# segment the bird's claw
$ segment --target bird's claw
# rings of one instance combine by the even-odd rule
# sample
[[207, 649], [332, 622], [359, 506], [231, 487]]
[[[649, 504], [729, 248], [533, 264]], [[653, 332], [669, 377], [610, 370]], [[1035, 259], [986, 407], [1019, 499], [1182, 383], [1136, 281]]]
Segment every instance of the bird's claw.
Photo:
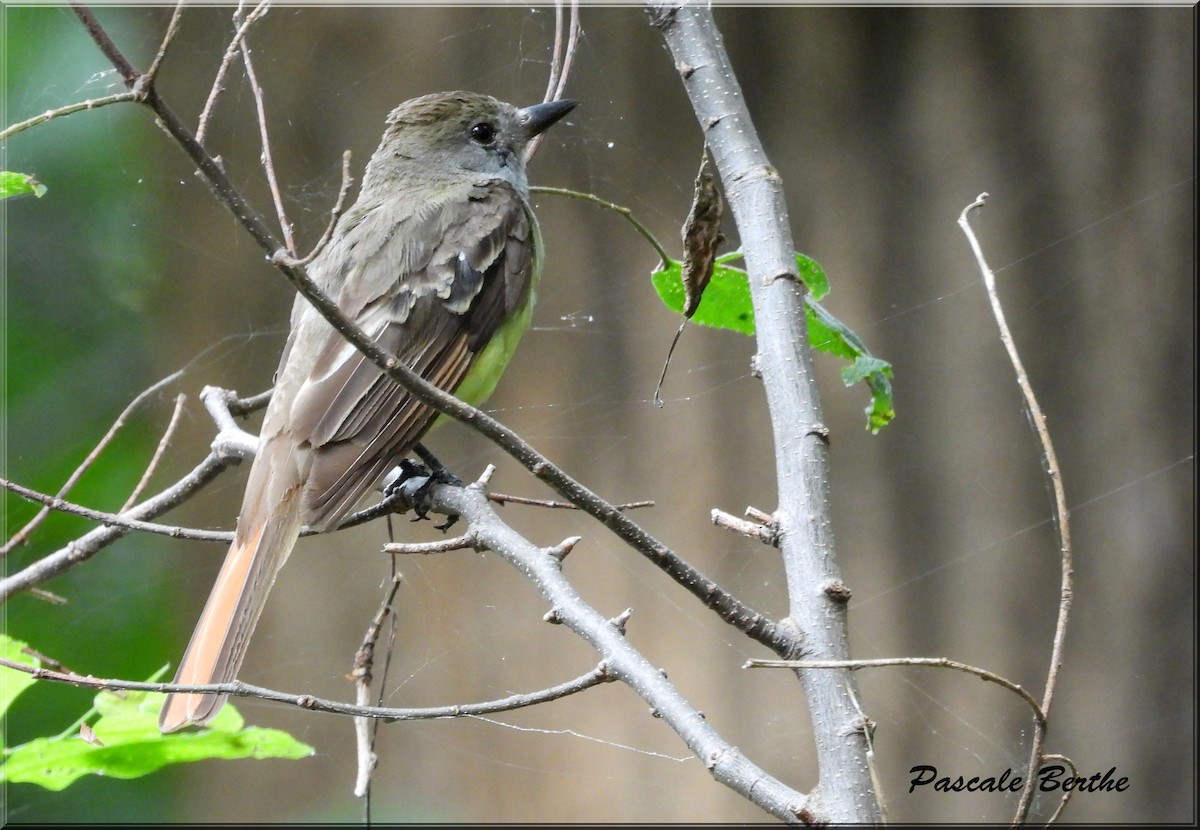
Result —
[[[384, 491], [387, 496], [398, 495], [402, 504], [413, 511], [415, 517], [412, 521], [428, 520], [428, 514], [432, 508], [432, 492], [435, 485], [444, 484], [460, 487], [465, 486], [461, 480], [443, 466], [437, 465], [432, 469], [409, 459], [403, 459], [393, 477], [385, 486]], [[434, 526], [440, 530], [447, 530], [460, 518], [456, 515], [447, 516], [445, 523]]]

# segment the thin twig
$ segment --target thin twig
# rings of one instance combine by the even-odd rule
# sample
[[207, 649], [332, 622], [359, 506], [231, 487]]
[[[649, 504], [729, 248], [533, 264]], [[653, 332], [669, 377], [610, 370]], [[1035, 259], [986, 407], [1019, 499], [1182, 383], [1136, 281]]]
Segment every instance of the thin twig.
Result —
[[224, 89], [224, 81], [230, 67], [240, 53], [240, 45], [248, 30], [269, 8], [269, 0], [262, 0], [238, 27], [231, 41], [227, 47], [200, 116], [195, 135], [198, 142], [203, 145], [205, 139], [209, 120], [218, 97]]
[[345, 208], [345, 200], [354, 181], [350, 173], [351, 152], [347, 150], [343, 152], [342, 165], [342, 175], [341, 184], [338, 195], [331, 213], [330, 220], [323, 234], [308, 255], [293, 264], [305, 267], [323, 250], [331, 238], [338, 221]]
[[634, 228], [655, 250], [664, 265], [672, 259], [664, 247], [656, 238], [633, 214], [631, 209], [608, 201], [589, 193], [556, 187], [544, 186], [531, 186], [531, 193], [539, 193], [563, 196], [593, 203], [624, 217]]
[[[489, 500], [502, 506], [508, 503], [557, 509], [567, 509], [576, 510], [580, 509], [578, 505], [569, 502], [518, 496], [507, 494], [490, 492], [487, 496]], [[651, 499], [631, 502], [613, 504], [614, 508], [622, 511], [652, 507], [657, 503]]]
[[717, 526], [759, 541], [769, 546], [779, 546], [778, 525], [774, 518], [768, 515], [764, 518], [747, 510], [750, 519], [742, 519], [715, 508], [710, 513], [711, 521]]
[[982, 207], [988, 196], [984, 192], [961, 212], [958, 223], [966, 236], [977, 261], [1003, 344], [1012, 364], [1032, 422], [1043, 449], [1047, 473], [1053, 488], [1060, 547], [1061, 574], [1059, 607], [1046, 683], [1040, 708], [1043, 714], [1042, 723], [1034, 730], [1029, 766], [1029, 772], [1012, 824], [1019, 825], [1026, 821], [1035, 791], [1035, 774], [1042, 762], [1046, 736], [1046, 724], [1062, 664], [1066, 633], [1073, 592], [1073, 555], [1070, 537], [1069, 514], [1061, 472], [1044, 416], [1025, 370], [1006, 320], [996, 287], [994, 274], [988, 266], [981, 246], [970, 224], [969, 213]]
[[[27, 488], [15, 482], [0, 477], [0, 488], [6, 489], [31, 502], [44, 505], [47, 511], [66, 512], [99, 522], [106, 526], [195, 541], [230, 543], [233, 538], [233, 531], [213, 531], [129, 519], [126, 514], [133, 508], [125, 507], [119, 514], [103, 511], [77, 504]], [[403, 499], [390, 496], [373, 505], [349, 516], [340, 523], [335, 530], [347, 529], [397, 511], [397, 505]], [[449, 544], [457, 540], [428, 543], [442, 548], [435, 550], [399, 550], [391, 552], [406, 553], [434, 553], [457, 548]], [[300, 529], [300, 536], [307, 537], [321, 533], [305, 525]], [[226, 462], [232, 458], [216, 451], [209, 457]]]
[[874, 731], [876, 725], [863, 709], [853, 686], [847, 688], [852, 703], [859, 717], [858, 723], [867, 745], [867, 751], [865, 755], [874, 791], [879, 798], [882, 823], [887, 824], [887, 806], [883, 796], [884, 790], [883, 782], [880, 777], [873, 744]]
[[[361, 645], [355, 655], [354, 665], [350, 676], [355, 682], [355, 697], [357, 705], [366, 706], [369, 700], [375, 649], [384, 621], [392, 612], [392, 603], [402, 581], [400, 574], [395, 572], [387, 591], [368, 627]], [[362, 717], [354, 717], [354, 724], [356, 739], [357, 774], [354, 789], [355, 797], [368, 797], [371, 775], [376, 767], [378, 759], [374, 751], [375, 736], [371, 727], [376, 721]]]
[[1046, 718], [1043, 709], [1035, 698], [1021, 686], [988, 670], [946, 658], [927, 658], [907, 657], [855, 660], [783, 660], [751, 659], [744, 663], [743, 668], [835, 669], [856, 669], [899, 666], [928, 666], [952, 669], [975, 675], [986, 681], [995, 683], [1018, 695], [1032, 709], [1036, 724], [1044, 726]]
[[90, 508], [38, 492], [1, 477], [0, 486], [28, 501], [45, 505], [47, 510], [69, 513], [99, 522], [106, 526], [117, 527], [130, 531], [138, 531], [198, 541], [206, 541], [230, 543], [233, 537], [231, 532], [205, 530], [152, 523], [129, 518], [123, 515], [111, 513]]
[[228, 460], [211, 452], [191, 471], [174, 484], [125, 513], [121, 523], [106, 522], [105, 526], [96, 528], [14, 574], [0, 579], [0, 604], [16, 593], [27, 590], [74, 567], [130, 532], [131, 528], [124, 526], [124, 520], [134, 519], [143, 520], [156, 517], [179, 505], [198, 492], [229, 466]]
[[382, 517], [404, 511], [404, 494], [398, 491], [397, 492], [386, 495], [379, 501], [348, 516], [338, 524], [337, 529], [342, 530], [370, 522]]
[[228, 403], [229, 412], [235, 416], [245, 416], [265, 407], [269, 402], [274, 390], [270, 388], [258, 394], [245, 398], [235, 396]]
[[[1072, 760], [1067, 756], [1055, 753], [1049, 753], [1042, 757], [1043, 763], [1051, 761], [1057, 761], [1062, 763], [1070, 768], [1072, 778], [1079, 778], [1078, 770]], [[1048, 826], [1055, 823], [1067, 805], [1074, 791], [1069, 789], [1064, 788], [1063, 794], [1057, 807], [1054, 812], [1046, 822]]]
[[177, 429], [186, 399], [186, 395], [179, 393], [176, 398], [175, 405], [172, 415], [151, 459], [139, 481], [117, 513], [123, 513], [132, 507], [141, 496], [153, 474], [156, 470]]
[[470, 532], [454, 538], [422, 543], [413, 543], [391, 542], [383, 545], [383, 552], [391, 554], [420, 554], [425, 555], [449, 552], [461, 550], [476, 550], [479, 544], [475, 534]]
[[[184, 374], [182, 369], [165, 377], [141, 392], [126, 406], [93, 449], [75, 469], [53, 498], [62, 498], [66, 496], [86, 471], [125, 425], [129, 417], [143, 402], [163, 388], [180, 378]], [[46, 506], [0, 548], [0, 556], [4, 556], [16, 547], [25, 543], [47, 517], [53, 508]]]
[[[396, 644], [398, 627], [398, 616], [393, 609], [389, 617], [388, 636], [384, 651], [383, 667], [380, 677], [375, 705], [382, 707], [384, 703], [390, 667]], [[398, 572], [396, 557], [391, 558], [391, 578], [394, 583], [402, 579], [402, 575]], [[363, 806], [364, 817], [370, 824], [371, 808], [371, 798], [369, 790]], [[371, 738], [373, 746], [378, 737], [378, 733], [382, 722], [377, 719], [372, 722]], [[389, 519], [387, 532], [391, 533], [391, 523]]]
[[68, 600], [60, 595], [54, 593], [40, 588], [30, 588], [29, 593], [37, 598], [54, 605], [64, 606], [68, 604]]
[[200, 399], [217, 428], [217, 433], [214, 437], [211, 446], [213, 451], [219, 455], [233, 459], [245, 460], [253, 457], [258, 447], [258, 436], [241, 429], [234, 417], [234, 408], [242, 403], [235, 392], [214, 386], [207, 386], [200, 392]]
[[20, 671], [40, 680], [108, 691], [120, 690], [133, 691], [218, 694], [242, 697], [252, 697], [325, 713], [375, 718], [387, 721], [403, 721], [441, 719], [492, 714], [528, 707], [563, 698], [617, 679], [608, 672], [604, 663], [574, 679], [535, 692], [518, 694], [491, 701], [421, 708], [399, 708], [359, 705], [318, 698], [311, 695], [282, 692], [238, 681], [218, 684], [184, 684], [132, 681], [86, 676], [31, 666], [0, 656], [0, 666]]
[[157, 52], [149, 68], [146, 72], [144, 84], [148, 85], [152, 84], [156, 78], [169, 46], [176, 34], [181, 20], [184, 5], [183, 0], [179, 1], [175, 7]]
[[53, 119], [84, 110], [94, 109], [111, 104], [125, 102], [136, 102], [140, 100], [141, 94], [132, 90], [111, 95], [75, 103], [47, 111], [23, 121], [12, 125], [0, 131], [0, 142], [25, 130]]
[[[261, 162], [267, 180], [286, 248], [290, 255], [295, 256], [296, 249], [291, 222], [286, 213], [274, 166], [262, 88], [257, 79], [247, 38], [243, 37], [240, 44], [240, 51], [255, 105], [260, 134], [261, 154]], [[241, 14], [241, 5], [234, 15], [234, 21], [238, 21]]]
[[123, 82], [133, 91], [141, 93], [143, 103], [151, 92], [147, 88], [138, 88], [141, 75], [126, 58], [91, 11], [85, 4], [74, 2], [70, 6], [81, 22], [89, 36], [122, 77]]
[[562, 61], [563, 37], [563, 0], [556, 0], [555, 7], [554, 41], [552, 49], [551, 65], [549, 73], [546, 91], [543, 98], [544, 103], [555, 100], [555, 92], [561, 69]]
[[560, 99], [565, 91], [566, 84], [572, 70], [574, 57], [576, 53], [579, 39], [582, 31], [580, 19], [579, 0], [572, 0], [571, 9], [569, 37], [566, 50], [552, 100]]
[[[568, 26], [569, 32], [564, 54], [562, 33], [563, 25], [562, 12], [563, 0], [556, 0], [555, 37], [552, 53], [552, 60], [544, 102], [549, 102], [561, 99], [573, 64], [573, 60], [581, 30], [578, 0], [572, 0], [570, 17]], [[527, 162], [534, 156], [545, 134], [543, 133], [534, 137], [526, 147], [525, 158]]]

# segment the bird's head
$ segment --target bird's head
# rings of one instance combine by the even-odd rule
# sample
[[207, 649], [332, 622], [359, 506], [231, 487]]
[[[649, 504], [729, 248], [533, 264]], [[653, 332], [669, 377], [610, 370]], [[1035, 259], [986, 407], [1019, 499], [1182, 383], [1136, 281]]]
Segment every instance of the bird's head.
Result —
[[386, 132], [374, 159], [380, 164], [413, 162], [431, 168], [456, 169], [506, 178], [523, 191], [527, 189], [525, 174], [525, 150], [530, 140], [561, 119], [577, 105], [575, 101], [561, 100], [519, 108], [486, 95], [471, 92], [456, 91], [430, 94], [404, 102], [388, 115]]

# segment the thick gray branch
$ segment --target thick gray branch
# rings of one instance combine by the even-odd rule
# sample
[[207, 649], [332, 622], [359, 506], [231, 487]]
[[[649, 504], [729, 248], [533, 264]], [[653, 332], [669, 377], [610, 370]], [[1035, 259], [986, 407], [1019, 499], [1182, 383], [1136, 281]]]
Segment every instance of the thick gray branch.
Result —
[[736, 747], [728, 743], [655, 667], [625, 637], [621, 620], [613, 622], [588, 605], [562, 573], [563, 562], [553, 549], [538, 548], [503, 522], [489, 502], [483, 485], [478, 484], [465, 488], [439, 486], [433, 493], [433, 510], [466, 517], [477, 545], [497, 553], [522, 573], [551, 605], [550, 618], [570, 628], [600, 654], [608, 673], [628, 685], [649, 704], [653, 712], [681, 737], [691, 751], [706, 765], [713, 777], [771, 814], [790, 823], [803, 822], [811, 812], [806, 797], [757, 767]]
[[[840, 660], [849, 658], [845, 621], [845, 590], [830, 591], [826, 586], [842, 586], [835, 560], [828, 496], [828, 448], [807, 340], [803, 287], [796, 270], [793, 245], [781, 180], [764, 153], [709, 6], [649, 3], [650, 18], [667, 43], [719, 171], [737, 225], [749, 274], [757, 331], [757, 367], [764, 383], [774, 435], [779, 505], [774, 515], [789, 588], [789, 617], [781, 624], [798, 629], [805, 659]], [[875, 823], [881, 818], [868, 767], [867, 720], [854, 703], [858, 698], [850, 671], [800, 671], [808, 701], [818, 748], [820, 779], [814, 797], [815, 819], [837, 823]]]

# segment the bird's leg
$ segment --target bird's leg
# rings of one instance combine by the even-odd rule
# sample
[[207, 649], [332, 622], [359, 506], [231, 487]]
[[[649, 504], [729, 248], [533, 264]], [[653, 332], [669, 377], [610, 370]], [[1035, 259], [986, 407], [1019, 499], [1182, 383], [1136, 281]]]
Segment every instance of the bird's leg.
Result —
[[464, 487], [463, 481], [451, 472], [422, 444], [418, 443], [414, 447], [413, 452], [418, 456], [428, 469], [432, 478], [438, 483], [442, 483], [458, 487]]
[[[461, 487], [464, 483], [446, 468], [438, 459], [421, 444], [414, 446], [414, 452], [425, 464], [420, 464], [410, 459], [403, 459], [384, 486], [384, 491], [388, 496], [400, 492], [405, 503], [410, 506], [415, 515], [414, 522], [428, 518], [431, 502], [432, 489], [435, 485], [444, 484]], [[440, 530], [448, 530], [457, 520], [458, 516], [447, 516], [445, 523], [435, 526]]]

